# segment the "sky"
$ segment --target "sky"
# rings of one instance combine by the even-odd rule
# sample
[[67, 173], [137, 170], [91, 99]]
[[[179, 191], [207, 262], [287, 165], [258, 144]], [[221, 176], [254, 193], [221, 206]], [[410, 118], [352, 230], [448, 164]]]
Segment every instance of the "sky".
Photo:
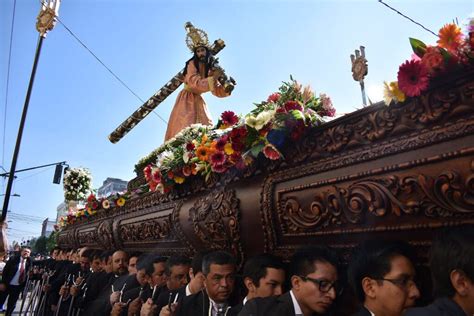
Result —
[[[315, 92], [329, 94], [338, 113], [349, 113], [362, 107], [360, 87], [352, 78], [350, 56], [361, 45], [365, 46], [369, 69], [365, 82], [368, 96], [373, 102], [382, 100], [383, 81], [395, 81], [398, 67], [413, 54], [407, 38], [414, 37], [432, 45], [437, 41], [435, 36], [374, 0], [343, 1], [291, 0], [229, 0], [225, 1], [195, 0], [62, 0], [58, 17], [93, 53], [143, 100], [147, 100], [180, 70], [191, 55], [185, 43], [185, 22], [190, 21], [197, 27], [206, 31], [211, 42], [218, 38], [225, 40], [226, 48], [219, 54], [221, 66], [238, 82], [231, 98], [218, 99], [209, 94], [204, 97], [215, 122], [223, 111], [229, 110], [246, 115], [253, 107], [253, 103], [264, 100], [292, 75], [299, 83], [311, 85]], [[178, 92], [172, 94], [117, 144], [110, 143], [107, 136], [142, 103], [99, 63], [59, 22], [44, 40], [32, 93], [17, 165], [18, 169], [64, 161], [70, 166], [89, 168], [93, 176], [93, 185], [97, 189], [108, 176], [128, 180], [134, 178], [134, 164], [163, 143], [166, 125], [160, 117], [167, 121]], [[1, 166], [9, 171], [22, 110], [31, 73], [38, 36], [35, 25], [40, 8], [40, 0], [0, 0], [0, 78]], [[56, 219], [56, 207], [64, 200], [62, 185], [52, 184], [55, 166], [17, 174], [12, 193], [19, 195], [10, 198], [9, 241], [21, 241], [40, 235], [42, 219]], [[474, 0], [384, 0], [389, 4], [436, 33], [445, 24], [457, 18], [461, 27], [474, 12]], [[2, 178], [2, 206], [7, 181]]]

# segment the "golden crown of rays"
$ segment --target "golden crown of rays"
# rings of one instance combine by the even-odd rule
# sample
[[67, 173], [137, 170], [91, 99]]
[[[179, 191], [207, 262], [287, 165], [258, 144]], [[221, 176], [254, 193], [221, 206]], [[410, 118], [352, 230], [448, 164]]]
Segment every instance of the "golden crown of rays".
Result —
[[185, 27], [187, 33], [186, 38], [186, 44], [191, 51], [192, 52], [194, 52], [196, 48], [204, 46], [205, 47], [209, 47], [209, 43], [207, 33], [201, 29], [195, 28], [191, 22], [186, 22]]

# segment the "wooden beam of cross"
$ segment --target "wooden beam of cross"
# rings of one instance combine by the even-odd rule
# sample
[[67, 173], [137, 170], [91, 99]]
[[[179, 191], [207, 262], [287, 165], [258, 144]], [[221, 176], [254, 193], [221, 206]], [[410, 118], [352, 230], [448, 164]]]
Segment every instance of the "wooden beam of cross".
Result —
[[[172, 93], [183, 83], [184, 77], [183, 75], [184, 69], [177, 74], [160, 89], [152, 96], [140, 107], [122, 123], [108, 136], [109, 140], [113, 143], [117, 143], [122, 138], [140, 122]], [[225, 46], [223, 39], [219, 39], [214, 41], [214, 42], [210, 49], [212, 55], [217, 55]]]

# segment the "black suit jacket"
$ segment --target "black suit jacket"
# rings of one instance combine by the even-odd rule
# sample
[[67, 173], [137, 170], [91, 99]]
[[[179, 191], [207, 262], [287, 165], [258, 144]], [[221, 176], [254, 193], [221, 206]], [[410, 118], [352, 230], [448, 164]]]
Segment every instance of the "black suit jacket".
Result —
[[186, 286], [181, 287], [177, 290], [170, 290], [165, 286], [163, 290], [160, 293], [156, 302], [156, 304], [158, 307], [158, 311], [162, 311], [161, 310], [164, 306], [168, 305], [170, 298], [173, 303], [177, 294], [178, 296], [177, 301], [178, 305], [181, 304], [186, 296]]
[[408, 309], [405, 315], [408, 316], [467, 316], [466, 314], [458, 304], [452, 300], [448, 298], [438, 298], [431, 304], [425, 307]]
[[352, 315], [353, 316], [371, 316], [371, 314], [365, 307], [361, 307], [358, 312]]
[[209, 297], [207, 295], [204, 290], [197, 293], [186, 297], [178, 307], [176, 314], [178, 316], [207, 316], [209, 311], [210, 303]]
[[241, 316], [266, 316], [270, 315], [275, 316], [295, 316], [294, 310], [294, 306], [291, 298], [290, 291], [278, 297], [256, 298], [246, 302], [242, 309], [238, 315]]
[[[19, 267], [20, 260], [20, 256], [15, 256], [7, 261], [2, 274], [2, 279], [1, 283], [8, 285], [9, 285], [14, 276], [17, 272]], [[25, 270], [25, 281], [21, 284], [19, 285], [24, 285], [26, 282], [26, 272], [27, 274], [31, 265], [31, 260], [29, 257], [26, 259]]]

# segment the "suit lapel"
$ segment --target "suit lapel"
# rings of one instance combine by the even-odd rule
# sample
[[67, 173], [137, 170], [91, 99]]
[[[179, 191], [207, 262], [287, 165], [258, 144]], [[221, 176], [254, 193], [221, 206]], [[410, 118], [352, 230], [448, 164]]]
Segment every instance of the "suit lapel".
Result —
[[285, 309], [288, 314], [287, 315], [295, 316], [295, 314], [294, 310], [295, 310], [292, 299], [289, 291], [279, 297], [278, 300], [279, 301], [281, 305], [285, 306]]

